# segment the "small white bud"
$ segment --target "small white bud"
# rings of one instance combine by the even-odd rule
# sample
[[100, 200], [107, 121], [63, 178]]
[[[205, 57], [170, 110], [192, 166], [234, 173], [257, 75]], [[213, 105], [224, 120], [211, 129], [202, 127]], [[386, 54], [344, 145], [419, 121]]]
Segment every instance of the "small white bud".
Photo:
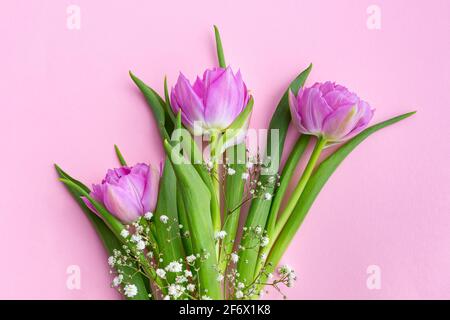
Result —
[[168, 216], [164, 215], [161, 215], [160, 217], [160, 221], [164, 224], [166, 224], [167, 223], [169, 219]]

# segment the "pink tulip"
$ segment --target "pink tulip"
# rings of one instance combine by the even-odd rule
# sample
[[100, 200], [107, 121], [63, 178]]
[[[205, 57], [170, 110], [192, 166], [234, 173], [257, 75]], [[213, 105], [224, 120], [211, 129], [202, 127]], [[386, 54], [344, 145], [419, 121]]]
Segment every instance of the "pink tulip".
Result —
[[293, 122], [297, 129], [302, 133], [324, 138], [329, 143], [336, 143], [344, 141], [352, 137], [365, 129], [372, 118], [375, 110], [371, 108], [368, 103], [362, 100], [356, 95], [343, 86], [330, 82], [326, 82], [322, 84], [318, 82], [309, 88], [300, 88], [296, 97], [292, 91], [289, 91], [289, 103]]
[[[93, 190], [90, 195], [97, 201], [101, 203], [108, 211], [124, 223], [131, 223], [147, 212], [151, 212], [155, 209], [157, 200], [159, 176], [151, 167], [146, 164], [138, 164], [132, 167], [123, 167], [116, 169], [108, 170], [107, 174], [101, 184], [93, 184]], [[91, 210], [96, 211], [88, 200], [84, 198], [84, 201]]]
[[242, 79], [240, 72], [234, 74], [230, 67], [225, 68], [215, 68], [204, 72], [202, 80], [198, 76], [193, 86], [183, 74], [180, 75], [176, 84], [171, 93], [171, 103], [173, 111], [176, 115], [181, 109], [182, 115], [182, 122], [189, 130], [195, 134], [202, 134], [212, 131], [217, 131], [221, 132], [228, 128], [236, 118], [245, 108], [249, 99], [249, 95], [245, 84]]

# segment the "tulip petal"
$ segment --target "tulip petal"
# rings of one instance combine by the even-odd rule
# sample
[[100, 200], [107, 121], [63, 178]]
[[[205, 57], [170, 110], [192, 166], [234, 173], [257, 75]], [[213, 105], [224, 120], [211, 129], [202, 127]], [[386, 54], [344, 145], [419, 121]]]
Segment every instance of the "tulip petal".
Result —
[[245, 97], [244, 92], [245, 88], [241, 84], [237, 82], [232, 72], [231, 68], [228, 67], [222, 74], [209, 84], [205, 97], [205, 121], [209, 128], [223, 130], [227, 128], [240, 113], [243, 110]]
[[[124, 223], [129, 223], [134, 221], [140, 216], [143, 211], [142, 205], [139, 198], [136, 202], [136, 195], [128, 189], [121, 186], [116, 185], [106, 184], [105, 187], [104, 200], [104, 204], [107, 209]], [[123, 184], [129, 184], [127, 177], [122, 177], [121, 182]]]
[[321, 93], [318, 88], [311, 87], [313, 88], [305, 89], [298, 102], [300, 114], [304, 128], [310, 133], [314, 135], [320, 135], [322, 131], [322, 127], [325, 119], [333, 110], [326, 102], [323, 98]]
[[158, 194], [159, 180], [160, 174], [155, 169], [150, 166], [148, 173], [144, 191], [142, 199], [143, 208], [145, 213], [154, 211], [156, 207]]
[[[192, 87], [189, 82], [184, 75], [180, 73], [177, 83], [173, 89], [171, 94], [172, 100], [173, 109], [174, 113], [178, 113], [181, 108], [182, 112], [182, 117], [183, 123], [189, 128], [193, 128], [195, 122], [199, 122], [203, 127], [204, 119], [204, 109], [202, 100], [197, 94]], [[199, 90], [198, 85], [196, 90]]]
[[347, 90], [345, 87], [337, 85], [334, 90], [327, 92], [326, 93], [322, 91], [323, 95], [323, 97], [329, 106], [330, 106], [335, 110], [339, 108], [339, 107], [348, 106], [352, 106], [358, 103], [359, 99], [356, 95]]
[[[301, 122], [301, 117], [298, 108], [298, 101], [297, 97], [295, 97], [294, 93], [289, 88], [288, 97], [289, 104], [291, 115], [291, 117], [294, 125], [300, 133], [308, 133], [306, 129], [304, 127]], [[298, 96], [301, 96], [302, 92], [303, 92], [301, 87], [298, 93]]]
[[323, 129], [323, 134], [325, 138], [331, 142], [340, 141], [354, 129], [362, 114], [358, 109], [357, 105], [349, 106], [348, 105], [339, 108], [336, 110], [325, 119]]
[[364, 101], [361, 100], [358, 105], [358, 106], [360, 110], [359, 115], [360, 113], [360, 117], [355, 127], [345, 138], [348, 139], [356, 135], [365, 129], [373, 117], [375, 109], [372, 109], [368, 103]]

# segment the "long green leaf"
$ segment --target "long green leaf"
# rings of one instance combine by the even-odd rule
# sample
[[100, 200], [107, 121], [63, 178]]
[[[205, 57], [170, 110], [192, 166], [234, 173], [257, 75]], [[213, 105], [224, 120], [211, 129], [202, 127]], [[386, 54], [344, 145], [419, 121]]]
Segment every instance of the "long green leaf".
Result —
[[118, 158], [119, 162], [122, 166], [127, 166], [127, 164], [120, 150], [117, 145], [114, 145], [115, 150], [117, 158]]
[[[100, 218], [89, 209], [81, 199], [82, 194], [75, 189], [67, 185], [64, 185], [85, 214], [92, 224], [109, 255], [112, 255], [114, 249], [120, 250], [122, 245], [121, 243], [106, 225], [102, 219]], [[138, 289], [138, 293], [135, 297], [126, 299], [135, 300], [148, 300], [148, 292], [150, 292], [149, 283], [143, 278], [141, 274], [137, 273], [132, 269], [127, 267], [123, 267], [122, 270], [125, 277], [129, 279], [131, 277], [130, 283], [133, 283]], [[62, 170], [59, 166], [55, 164], [55, 168], [60, 178], [70, 180], [88, 193], [91, 191], [86, 186]]]
[[219, 65], [222, 68], [226, 68], [226, 64], [224, 55], [222, 43], [220, 34], [219, 30], [217, 26], [214, 26], [216, 43], [217, 53]]
[[270, 253], [266, 263], [267, 272], [272, 272], [278, 263], [286, 249], [296, 233], [317, 196], [330, 176], [348, 155], [363, 141], [372, 134], [377, 131], [409, 117], [416, 112], [410, 112], [377, 124], [366, 129], [346, 143], [320, 164], [309, 180], [293, 212], [285, 226], [281, 232]]
[[[172, 261], [177, 261], [184, 257], [183, 246], [180, 233], [179, 226], [177, 206], [177, 187], [176, 178], [170, 160], [166, 159], [162, 176], [160, 183], [157, 206], [155, 213], [154, 221], [156, 232], [156, 236], [160, 252], [160, 256], [163, 260], [162, 267], [164, 267]], [[169, 219], [167, 223], [163, 223], [159, 218], [163, 215], [167, 216]], [[175, 278], [175, 274], [168, 274], [170, 282]]]
[[[288, 99], [289, 88], [294, 92], [298, 92], [299, 88], [303, 86], [310, 73], [312, 69], [312, 64], [310, 64], [307, 69], [301, 72], [293, 81], [290, 85], [288, 90], [286, 90], [272, 118], [269, 126], [268, 139], [267, 153], [271, 158], [276, 157], [279, 159], [281, 159], [283, 148], [291, 118]], [[272, 152], [272, 147], [270, 143], [273, 129], [279, 129], [279, 144], [278, 153]]]
[[191, 231], [193, 249], [196, 254], [207, 254], [207, 257], [201, 262], [201, 266], [198, 273], [200, 281], [201, 296], [206, 295], [214, 299], [222, 299], [222, 294], [220, 285], [217, 279], [218, 274], [217, 269], [217, 259], [216, 255], [212, 220], [210, 210], [210, 203], [211, 197], [208, 189], [195, 169], [190, 163], [186, 163], [181, 155], [175, 151], [171, 144], [165, 141], [164, 146], [167, 154], [172, 163], [178, 183], [178, 191], [182, 192], [185, 208]]
[[140, 90], [144, 96], [148, 104], [152, 111], [162, 138], [163, 139], [169, 139], [171, 133], [173, 129], [173, 123], [170, 121], [166, 121], [167, 116], [165, 101], [159, 96], [157, 92], [148, 86], [141, 80], [137, 77], [130, 71], [129, 73], [131, 78]]

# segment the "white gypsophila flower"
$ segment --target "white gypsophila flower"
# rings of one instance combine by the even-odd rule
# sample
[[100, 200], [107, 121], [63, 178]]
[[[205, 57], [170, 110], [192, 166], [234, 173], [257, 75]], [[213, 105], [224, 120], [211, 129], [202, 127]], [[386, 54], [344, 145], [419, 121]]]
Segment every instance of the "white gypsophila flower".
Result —
[[263, 231], [262, 230], [261, 226], [257, 226], [255, 229], [255, 233], [258, 234], [259, 234]]
[[124, 295], [130, 298], [131, 298], [137, 295], [138, 291], [137, 287], [135, 285], [131, 284], [126, 284], [124, 288]]
[[124, 229], [122, 229], [120, 233], [120, 235], [124, 238], [128, 237], [129, 235], [129, 234], [128, 230]]
[[247, 180], [249, 177], [249, 173], [245, 172], [241, 174], [243, 175], [241, 176], [243, 180]]
[[219, 274], [216, 279], [218, 282], [219, 282], [223, 281], [224, 277], [222, 274]]
[[186, 288], [187, 288], [187, 290], [191, 292], [195, 291], [195, 287], [196, 288], [194, 284], [188, 284]]
[[211, 170], [212, 169], [214, 165], [212, 161], [207, 161], [206, 164], [207, 168]]
[[144, 250], [146, 246], [146, 243], [144, 241], [140, 240], [140, 242], [139, 240], [136, 246], [137, 250]]
[[233, 253], [230, 255], [232, 262], [237, 263], [239, 259], [239, 256], [235, 253]]
[[231, 176], [235, 174], [237, 172], [232, 168], [228, 168], [227, 170], [227, 174]]
[[272, 279], [273, 278], [273, 274], [271, 273], [269, 273], [268, 276], [269, 279]]
[[133, 234], [131, 237], [131, 241], [136, 243], [140, 241], [141, 241], [142, 237], [141, 235], [137, 234]]
[[291, 273], [293, 270], [290, 266], [286, 264], [286, 265], [281, 266], [279, 269], [279, 273], [283, 275], [287, 275]]
[[250, 161], [246, 163], [246, 167], [247, 169], [251, 169], [252, 168], [254, 164]]
[[235, 295], [237, 299], [239, 299], [243, 298], [244, 295], [242, 291], [238, 290], [240, 291], [237, 291]]
[[212, 300], [212, 298], [208, 296], [204, 295], [203, 295], [201, 299], [204, 300]]
[[239, 289], [243, 289], [245, 287], [244, 283], [240, 282], [237, 284], [237, 288]]
[[175, 273], [183, 271], [182, 270], [182, 264], [176, 261], [172, 261], [166, 266], [165, 270], [171, 272]]
[[182, 275], [180, 275], [176, 277], [176, 283], [183, 283], [188, 281], [187, 277]]
[[166, 224], [167, 223], [169, 219], [168, 216], [164, 215], [161, 215], [160, 217], [160, 221], [164, 224]]
[[113, 279], [112, 283], [114, 287], [118, 287], [122, 282], [123, 278], [123, 274], [122, 276], [121, 274], [117, 276], [113, 278]]
[[262, 261], [265, 261], [267, 258], [267, 254], [266, 253], [262, 253], [261, 256], [260, 255]]
[[269, 244], [270, 240], [267, 236], [265, 236], [261, 238], [260, 246], [262, 247], [266, 247]]
[[169, 295], [174, 297], [175, 298], [179, 298], [182, 294], [184, 292], [185, 288], [177, 284], [171, 284], [168, 288], [168, 293]]
[[160, 278], [165, 279], [166, 277], [166, 271], [163, 269], [158, 269], [157, 268], [156, 273]]
[[190, 277], [194, 276], [193, 275], [191, 271], [187, 270], [184, 271], [184, 276], [189, 278]]
[[109, 266], [113, 267], [116, 261], [114, 256], [110, 256], [109, 258], [108, 256], [108, 264]]
[[216, 232], [215, 237], [216, 240], [220, 240], [218, 239], [222, 240], [226, 237], [227, 233], [228, 232], [221, 230], [223, 231]]
[[147, 220], [151, 220], [153, 216], [153, 213], [149, 211], [150, 212], [146, 212], [144, 215], [144, 218]]
[[271, 200], [272, 198], [272, 194], [268, 193], [265, 193], [264, 195], [264, 199], [267, 200]]
[[167, 295], [162, 299], [165, 300], [171, 300], [169, 295]]

